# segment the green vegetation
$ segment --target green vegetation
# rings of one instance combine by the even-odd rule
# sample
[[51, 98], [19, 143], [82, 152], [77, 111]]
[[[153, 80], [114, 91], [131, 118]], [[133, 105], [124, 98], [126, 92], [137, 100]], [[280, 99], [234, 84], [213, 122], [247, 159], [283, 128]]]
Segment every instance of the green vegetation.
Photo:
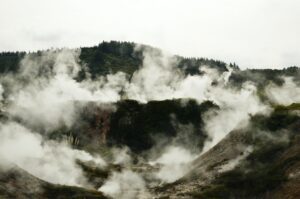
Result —
[[[130, 100], [126, 100], [117, 103], [118, 108], [116, 112], [111, 115], [111, 128], [108, 134], [108, 140], [110, 145], [125, 145], [135, 152], [141, 152], [150, 149], [155, 143], [155, 138], [168, 138], [168, 142], [179, 133], [189, 133], [189, 132], [177, 132], [181, 129], [174, 124], [175, 122], [184, 125], [188, 125], [190, 124], [194, 127], [189, 131], [192, 131], [188, 135], [188, 142], [200, 148], [202, 147], [204, 139], [206, 136], [202, 129], [203, 123], [202, 115], [208, 110], [217, 107], [212, 102], [208, 101], [198, 105], [196, 101], [190, 100], [184, 103], [180, 100], [152, 101], [146, 104], [141, 104], [135, 101]], [[186, 144], [181, 140], [180, 144]]]
[[[199, 66], [208, 66], [212, 68], [216, 69], [221, 72], [227, 71], [227, 66], [224, 62], [216, 60], [204, 58], [186, 58], [178, 57], [179, 59], [178, 67], [184, 70], [186, 74], [195, 75], [195, 74], [199, 74]], [[238, 66], [234, 64], [230, 64], [229, 66], [236, 69], [238, 68]]]
[[285, 68], [281, 70], [275, 69], [256, 69], [238, 70], [234, 70], [229, 80], [230, 80], [231, 85], [237, 86], [237, 87], [241, 86], [244, 82], [249, 81], [253, 83], [257, 86], [259, 90], [271, 83], [278, 85], [283, 85], [283, 81], [282, 76], [292, 77], [294, 80], [299, 82], [300, 78], [300, 68], [296, 67], [297, 66], [293, 66], [291, 67]]
[[[80, 56], [79, 56], [81, 64], [86, 65], [92, 76], [94, 78], [100, 75], [106, 75], [110, 73], [115, 73], [121, 71], [126, 73], [130, 76], [142, 65], [143, 59], [143, 51], [147, 48], [155, 51], [159, 54], [161, 50], [145, 45], [140, 45], [141, 50], [135, 51], [135, 44], [131, 42], [122, 42], [114, 41], [106, 42], [104, 41], [97, 46], [89, 47], [82, 47]], [[281, 70], [271, 69], [255, 69], [239, 70], [239, 67], [234, 63], [227, 64], [222, 61], [204, 58], [187, 58], [178, 56], [174, 56], [178, 59], [178, 67], [183, 70], [187, 74], [199, 74], [199, 67], [204, 65], [216, 69], [221, 72], [227, 71], [227, 66], [233, 68], [234, 70], [230, 78], [230, 84], [239, 87], [246, 81], [250, 81], [256, 84], [260, 90], [271, 82], [280, 86], [283, 83], [282, 76], [288, 76], [293, 77], [296, 81], [300, 81], [300, 68], [293, 66]], [[39, 57], [46, 51], [38, 51], [33, 53], [19, 52], [4, 52], [0, 53], [0, 73], [14, 72], [18, 70], [20, 62], [25, 55], [28, 54]], [[78, 80], [84, 79], [86, 74], [82, 70], [79, 74]]]
[[97, 46], [88, 48], [81, 48], [80, 60], [81, 60], [83, 64], [87, 64], [89, 70], [92, 75], [92, 77], [96, 77], [98, 75], [106, 75], [110, 73], [124, 72], [130, 75], [142, 65], [142, 54], [134, 51], [135, 44], [127, 42], [120, 42], [112, 41], [110, 42], [105, 42], [101, 43]]
[[[94, 78], [100, 75], [105, 75], [118, 72], [125, 72], [130, 76], [142, 65], [143, 59], [143, 50], [148, 49], [155, 51], [159, 54], [162, 52], [159, 49], [144, 45], [140, 45], [140, 50], [135, 50], [136, 43], [128, 42], [122, 42], [114, 41], [106, 42], [104, 41], [97, 46], [89, 47], [84, 47], [80, 48], [81, 52], [79, 57], [82, 65], [85, 65], [91, 74], [92, 78]], [[232, 86], [240, 87], [244, 82], [249, 81], [255, 83], [260, 90], [271, 82], [280, 86], [283, 82], [282, 76], [288, 76], [293, 77], [296, 81], [300, 81], [300, 68], [293, 66], [281, 70], [271, 69], [254, 69], [240, 70], [238, 66], [234, 63], [227, 64], [222, 61], [204, 58], [187, 58], [178, 56], [174, 56], [178, 59], [178, 68], [182, 69], [187, 74], [193, 75], [200, 74], [199, 67], [204, 65], [216, 69], [221, 72], [227, 71], [228, 66], [234, 70], [229, 80]], [[14, 72], [18, 70], [20, 62], [25, 55], [28, 54], [39, 57], [46, 51], [38, 51], [33, 53], [17, 52], [4, 52], [0, 53], [0, 73]], [[85, 73], [81, 71], [77, 79], [81, 80], [85, 78]]]
[[[91, 47], [84, 47], [80, 48], [81, 52], [79, 57], [82, 65], [86, 65], [93, 78], [94, 78], [100, 75], [106, 75], [112, 73], [121, 72], [125, 72], [130, 76], [142, 65], [143, 59], [143, 50], [147, 48], [156, 51], [159, 55], [160, 50], [149, 46], [141, 45], [140, 48], [142, 50], [135, 50], [136, 44], [129, 42], [122, 42], [114, 41], [106, 42], [104, 41], [97, 46]], [[221, 71], [226, 71], [226, 63], [217, 60], [202, 58], [184, 58], [179, 56], [175, 56], [179, 59], [178, 67], [184, 70], [188, 74], [199, 74], [199, 66], [206, 65]], [[40, 57], [43, 53], [48, 51], [38, 51], [33, 53], [17, 52], [4, 52], [0, 53], [0, 73], [15, 72], [18, 70], [20, 62], [24, 56], [29, 54], [32, 56]], [[81, 71], [78, 78], [79, 80], [85, 78], [85, 73]], [[234, 64], [233, 66], [232, 64], [229, 66], [239, 68]], [[58, 49], [54, 51], [60, 51]]]
[[15, 72], [19, 68], [19, 64], [22, 59], [25, 55], [27, 53], [23, 52], [4, 52], [0, 53], [0, 73]]
[[[297, 121], [300, 121], [300, 116], [297, 115], [299, 114], [295, 114], [294, 111], [300, 110], [300, 104], [296, 103], [287, 106], [279, 105], [273, 105], [274, 111], [269, 115], [271, 116], [260, 115], [256, 115], [252, 117], [252, 123], [258, 128], [262, 130], [271, 132], [274, 134], [279, 131], [285, 129], [286, 129], [292, 125], [297, 123]], [[291, 133], [297, 134], [297, 133], [296, 129], [291, 128], [289, 129], [293, 132]]]
[[108, 150], [109, 146], [127, 146], [135, 153], [141, 153], [152, 148], [156, 144], [170, 143], [172, 141], [176, 144], [190, 147], [198, 151], [202, 148], [204, 140], [207, 136], [203, 130], [203, 114], [209, 110], [219, 108], [209, 100], [199, 105], [195, 100], [187, 99], [173, 99], [175, 100], [153, 101], [143, 104], [133, 100], [124, 100], [116, 103], [117, 108], [115, 111], [109, 110], [104, 110], [96, 105], [91, 103], [78, 109], [79, 116], [78, 121], [71, 129], [63, 125], [58, 129], [47, 134], [47, 139], [63, 140], [69, 143], [75, 148], [83, 149], [93, 153], [99, 153], [104, 157], [109, 157], [111, 155]]
[[279, 111], [287, 111], [300, 110], [300, 103], [293, 103], [287, 106], [280, 105], [276, 105], [272, 108], [276, 109], [274, 110], [278, 112]]

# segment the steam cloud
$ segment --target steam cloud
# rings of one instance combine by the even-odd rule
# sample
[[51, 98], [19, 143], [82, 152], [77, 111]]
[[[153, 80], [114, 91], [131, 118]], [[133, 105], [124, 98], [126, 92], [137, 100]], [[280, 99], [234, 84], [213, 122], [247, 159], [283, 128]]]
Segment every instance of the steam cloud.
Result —
[[[110, 103], [118, 101], [124, 97], [145, 103], [151, 100], [159, 100], [179, 98], [193, 98], [199, 103], [209, 99], [218, 105], [221, 109], [208, 112], [205, 117], [205, 129], [209, 138], [205, 143], [202, 153], [207, 151], [234, 129], [246, 125], [251, 115], [269, 112], [269, 107], [261, 102], [257, 94], [257, 88], [247, 81], [239, 90], [228, 87], [227, 83], [232, 71], [228, 67], [228, 71], [221, 74], [217, 71], [206, 66], [199, 66], [203, 75], [185, 75], [176, 66], [178, 58], [149, 49], [143, 51], [144, 56], [143, 67], [134, 73], [130, 81], [125, 73], [120, 72], [102, 77], [98, 77], [95, 81], [88, 78], [80, 82], [75, 80], [79, 71], [84, 70], [89, 75], [85, 67], [79, 64], [79, 50], [69, 50], [65, 49], [60, 51], [48, 51], [37, 57], [28, 54], [22, 61], [20, 71], [16, 74], [8, 74], [0, 78], [0, 91], [2, 104], [7, 103], [3, 109], [11, 116], [10, 121], [0, 123], [0, 157], [8, 162], [12, 162], [40, 178], [55, 183], [90, 187], [81, 170], [76, 164], [76, 160], [93, 161], [100, 167], [107, 165], [102, 158], [94, 156], [84, 151], [76, 150], [65, 144], [54, 141], [43, 140], [43, 134], [58, 128], [63, 124], [70, 128], [77, 119], [76, 106], [76, 101], [86, 102], [93, 101], [100, 103]], [[190, 150], [171, 144], [157, 159], [149, 161], [152, 165], [160, 165], [160, 169], [154, 173], [154, 177], [165, 183], [173, 182], [182, 177], [188, 172], [190, 163], [201, 154], [193, 154]], [[115, 198], [141, 198], [149, 195], [144, 179], [137, 173], [128, 169], [118, 172], [114, 172], [109, 179], [98, 189], [109, 196]], [[286, 79], [283, 89], [272, 86], [268, 91], [268, 96], [278, 103], [288, 104], [295, 100], [299, 101], [298, 88], [295, 95], [282, 98], [291, 90], [297, 87], [290, 79]], [[114, 163], [127, 165], [131, 164], [131, 159], [126, 150], [118, 151], [114, 153]], [[240, 158], [225, 166], [222, 170], [232, 169], [239, 162]], [[36, 133], [36, 128], [42, 131]]]
[[10, 122], [11, 123], [1, 124], [0, 129], [0, 159], [5, 161], [1, 164], [14, 163], [38, 177], [53, 183], [82, 186], [89, 186], [80, 168], [75, 164], [76, 160], [89, 161], [94, 161], [97, 165], [102, 167], [105, 166], [105, 162], [99, 157], [94, 157], [84, 151], [71, 149], [70, 147], [64, 144], [51, 141], [47, 142], [43, 142], [42, 136], [37, 133], [32, 132], [28, 129], [16, 123]]
[[157, 171], [154, 175], [163, 182], [168, 183], [174, 182], [175, 181], [184, 176], [189, 170], [189, 163], [190, 163], [199, 155], [197, 154], [193, 154], [188, 150], [181, 147], [169, 146], [166, 150], [159, 158], [149, 163], [153, 165], [157, 164], [161, 166], [161, 167], [158, 172]]
[[133, 172], [129, 170], [125, 170], [120, 173], [116, 172], [111, 176], [103, 186], [99, 188], [99, 191], [101, 191], [107, 195], [114, 198], [130, 199], [135, 198], [145, 199], [150, 197], [149, 193], [147, 191], [145, 182], [142, 177], [136, 173]]
[[268, 97], [273, 103], [285, 105], [289, 105], [296, 102], [300, 102], [300, 90], [298, 85], [293, 81], [291, 77], [283, 77], [284, 82], [282, 86], [277, 86], [273, 84], [269, 85], [268, 86], [266, 89], [266, 93]]

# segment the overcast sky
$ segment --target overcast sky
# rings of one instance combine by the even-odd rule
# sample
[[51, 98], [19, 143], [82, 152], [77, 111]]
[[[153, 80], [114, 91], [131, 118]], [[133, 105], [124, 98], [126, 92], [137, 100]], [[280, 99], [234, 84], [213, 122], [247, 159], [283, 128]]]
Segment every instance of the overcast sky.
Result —
[[23, 50], [34, 50], [55, 47], [75, 47], [96, 45], [103, 40], [113, 40], [132, 41], [147, 44], [161, 48], [171, 53], [187, 56], [205, 57], [218, 59], [228, 62], [235, 62], [243, 68], [264, 68], [268, 67], [280, 68], [292, 65], [300, 65], [300, 0], [294, 0], [105, 0], [0, 0], [0, 51]]

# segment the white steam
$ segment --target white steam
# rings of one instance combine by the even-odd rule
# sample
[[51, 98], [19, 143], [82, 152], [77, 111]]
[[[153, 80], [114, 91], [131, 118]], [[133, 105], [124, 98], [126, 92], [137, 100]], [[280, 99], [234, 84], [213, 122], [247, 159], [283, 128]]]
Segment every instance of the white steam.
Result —
[[70, 147], [62, 143], [58, 143], [53, 141], [43, 141], [41, 135], [30, 131], [30, 130], [16, 123], [1, 124], [0, 129], [0, 157], [2, 161], [9, 163], [14, 163], [36, 176], [42, 179], [53, 183], [82, 186], [89, 186], [83, 175], [82, 171], [76, 163], [77, 160], [86, 161], [94, 161], [97, 165], [101, 167], [105, 166], [105, 162], [99, 157], [94, 157], [84, 151], [71, 149]]
[[33, 58], [29, 55], [24, 58], [21, 65], [21, 69], [19, 73], [9, 79], [5, 77], [1, 80], [9, 84], [11, 91], [9, 98], [12, 104], [7, 111], [12, 115], [21, 118], [28, 123], [35, 126], [40, 125], [47, 130], [53, 130], [63, 123], [69, 127], [74, 123], [75, 115], [75, 108], [74, 101], [81, 101], [114, 102], [120, 99], [119, 93], [125, 80], [125, 74], [119, 73], [100, 78], [96, 83], [89, 80], [78, 82], [73, 78], [77, 75], [80, 68], [78, 61], [79, 51], [63, 50], [59, 52], [47, 52], [38, 57]]
[[178, 147], [172, 146], [167, 148], [165, 152], [157, 159], [153, 161], [149, 162], [152, 166], [157, 164], [161, 167], [160, 168], [158, 172], [154, 173], [155, 177], [161, 180], [162, 182], [169, 183], [173, 182], [184, 176], [190, 169], [190, 167], [189, 163], [191, 163], [198, 156], [195, 154], [193, 154], [189, 151], [181, 147]]
[[211, 91], [211, 95], [214, 102], [215, 102], [220, 106], [220, 110], [212, 111], [207, 113], [205, 121], [205, 128], [210, 138], [206, 142], [204, 146], [203, 152], [207, 151], [225, 137], [228, 133], [237, 128], [241, 128], [247, 125], [251, 115], [259, 113], [266, 113], [270, 110], [266, 105], [262, 104], [260, 100], [257, 95], [256, 87], [249, 83], [245, 83], [241, 90], [237, 91], [231, 89], [217, 88]]
[[103, 192], [104, 194], [113, 198], [126, 199], [146, 199], [151, 197], [147, 191], [145, 182], [142, 177], [141, 177], [136, 173], [129, 170], [125, 170], [121, 172], [114, 172], [111, 177], [107, 180], [105, 184], [99, 188], [99, 191]]
[[265, 90], [267, 95], [271, 101], [277, 104], [286, 105], [291, 105], [289, 104], [300, 102], [300, 87], [293, 81], [291, 77], [285, 77], [283, 78], [284, 82], [282, 86], [277, 86], [273, 84], [267, 86]]
[[[100, 166], [105, 166], [104, 161], [99, 157], [95, 157], [83, 151], [75, 150], [64, 144], [51, 141], [45, 141], [40, 135], [29, 128], [40, 127], [47, 132], [58, 129], [62, 124], [70, 128], [77, 120], [76, 101], [86, 102], [93, 101], [101, 103], [116, 102], [122, 98], [133, 99], [143, 103], [153, 100], [161, 100], [179, 98], [191, 98], [196, 100], [200, 103], [209, 99], [218, 105], [220, 109], [208, 113], [205, 118], [205, 129], [210, 139], [205, 142], [203, 152], [208, 150], [222, 139], [231, 131], [241, 125], [245, 125], [249, 119], [249, 115], [267, 111], [267, 107], [261, 103], [256, 93], [256, 88], [248, 83], [244, 84], [240, 90], [233, 90], [226, 85], [231, 72], [230, 70], [221, 74], [216, 70], [205, 66], [200, 67], [202, 75], [190, 75], [186, 76], [177, 67], [178, 59], [153, 50], [147, 49], [143, 53], [144, 57], [143, 66], [133, 74], [131, 80], [122, 72], [99, 77], [94, 80], [88, 78], [80, 82], [75, 80], [78, 72], [85, 68], [79, 64], [79, 51], [68, 50], [43, 52], [40, 56], [27, 55], [22, 62], [20, 71], [14, 75], [7, 75], [0, 78], [2, 85], [0, 89], [1, 96], [0, 101], [4, 98], [10, 103], [7, 109], [8, 114], [14, 118], [20, 119], [24, 126], [14, 122], [0, 123], [0, 157], [9, 162], [13, 162], [34, 175], [50, 182], [70, 185], [89, 186], [81, 170], [76, 164], [76, 160], [93, 161]], [[153, 175], [163, 182], [170, 183], [184, 176], [190, 170], [190, 163], [200, 154], [194, 154], [183, 148], [176, 146], [169, 146], [164, 153], [151, 163], [160, 165], [160, 170]], [[145, 182], [141, 176], [129, 170], [124, 170], [120, 172], [114, 172], [99, 190], [112, 198], [141, 198], [149, 196]], [[115, 150], [113, 164], [131, 165], [131, 159], [127, 150]]]
[[123, 165], [130, 165], [132, 161], [131, 157], [129, 153], [129, 149], [127, 148], [118, 149], [120, 148], [114, 148], [113, 147], [112, 152], [114, 158], [113, 162], [114, 164]]

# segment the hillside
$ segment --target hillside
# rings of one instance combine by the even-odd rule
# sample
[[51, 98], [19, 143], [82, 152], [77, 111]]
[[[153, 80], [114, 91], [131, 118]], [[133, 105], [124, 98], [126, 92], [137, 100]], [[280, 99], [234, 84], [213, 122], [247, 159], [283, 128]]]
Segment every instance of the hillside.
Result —
[[0, 174], [0, 197], [4, 199], [13, 198], [84, 198], [106, 198], [100, 193], [95, 191], [83, 189], [81, 188], [68, 186], [56, 185], [46, 182], [35, 177], [25, 171], [21, 169], [16, 166], [12, 166], [11, 168], [1, 169]]
[[[264, 69], [252, 69], [242, 70], [234, 63], [227, 64], [221, 61], [203, 58], [188, 58], [167, 54], [161, 50], [148, 46], [125, 42], [101, 42], [98, 46], [75, 49], [55, 49], [28, 53], [22, 52], [0, 52], [0, 83], [1, 87], [0, 142], [0, 197], [7, 198], [118, 198], [122, 199], [165, 198], [300, 198], [300, 180], [299, 169], [300, 163], [299, 133], [300, 121], [300, 69], [294, 66], [280, 70]], [[12, 164], [11, 168], [5, 168], [7, 163]]]

